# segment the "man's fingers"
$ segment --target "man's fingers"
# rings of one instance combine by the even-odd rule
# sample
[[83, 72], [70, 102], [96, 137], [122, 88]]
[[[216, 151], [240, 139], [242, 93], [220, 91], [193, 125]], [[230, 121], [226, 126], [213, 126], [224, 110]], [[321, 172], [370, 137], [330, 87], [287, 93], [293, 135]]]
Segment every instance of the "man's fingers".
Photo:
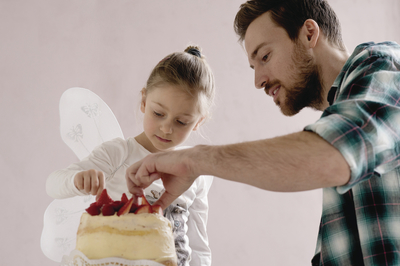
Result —
[[164, 210], [178, 197], [172, 195], [166, 191], [161, 195], [161, 197], [152, 205], [160, 205], [163, 210]]
[[135, 197], [139, 197], [144, 196], [144, 190], [142, 188], [138, 187], [131, 187], [129, 190], [129, 192], [133, 194]]

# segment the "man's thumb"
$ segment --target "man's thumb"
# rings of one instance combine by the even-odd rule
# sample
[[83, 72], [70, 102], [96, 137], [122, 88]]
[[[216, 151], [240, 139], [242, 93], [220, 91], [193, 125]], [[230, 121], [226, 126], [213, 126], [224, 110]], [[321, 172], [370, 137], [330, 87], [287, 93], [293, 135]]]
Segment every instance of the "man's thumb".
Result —
[[161, 197], [152, 205], [160, 205], [163, 210], [165, 210], [177, 197], [172, 195], [166, 191], [161, 195]]

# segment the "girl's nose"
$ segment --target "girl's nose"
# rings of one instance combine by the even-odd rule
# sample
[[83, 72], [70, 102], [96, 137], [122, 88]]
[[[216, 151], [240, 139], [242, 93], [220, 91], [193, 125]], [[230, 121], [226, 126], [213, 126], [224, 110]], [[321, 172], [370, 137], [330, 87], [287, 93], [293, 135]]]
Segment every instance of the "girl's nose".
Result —
[[163, 133], [167, 134], [171, 134], [172, 132], [172, 123], [170, 121], [166, 121], [163, 123], [162, 124], [160, 128]]

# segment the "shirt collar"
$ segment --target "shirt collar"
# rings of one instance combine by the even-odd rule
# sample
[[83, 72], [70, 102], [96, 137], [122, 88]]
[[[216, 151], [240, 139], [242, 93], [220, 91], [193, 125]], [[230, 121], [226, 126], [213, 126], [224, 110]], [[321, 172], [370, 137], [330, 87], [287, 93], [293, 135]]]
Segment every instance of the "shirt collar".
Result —
[[327, 100], [328, 100], [330, 107], [334, 102], [336, 97], [335, 96], [338, 88], [334, 86], [332, 86], [328, 94]]

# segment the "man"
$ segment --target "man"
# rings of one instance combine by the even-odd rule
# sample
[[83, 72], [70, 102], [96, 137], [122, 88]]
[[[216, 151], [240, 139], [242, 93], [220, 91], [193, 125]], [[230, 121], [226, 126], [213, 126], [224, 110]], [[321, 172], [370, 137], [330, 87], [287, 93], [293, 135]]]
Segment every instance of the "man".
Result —
[[127, 184], [133, 194], [140, 195], [145, 187], [155, 180], [161, 177], [166, 190], [158, 202], [164, 208], [187, 189], [199, 175], [211, 175], [230, 180], [248, 184], [271, 191], [303, 191], [323, 187], [323, 210], [315, 257], [311, 260], [313, 265], [400, 265], [400, 140], [400, 48], [396, 43], [362, 44], [349, 56], [341, 38], [339, 22], [326, 0], [269, 0], [265, 1], [249, 1], [242, 5], [235, 19], [235, 30], [244, 44], [251, 68], [255, 70], [255, 87], [264, 90], [286, 116], [296, 115], [304, 106], [324, 111], [320, 119], [300, 132], [276, 138], [222, 146], [197, 146], [190, 149], [152, 155], [127, 169]]

